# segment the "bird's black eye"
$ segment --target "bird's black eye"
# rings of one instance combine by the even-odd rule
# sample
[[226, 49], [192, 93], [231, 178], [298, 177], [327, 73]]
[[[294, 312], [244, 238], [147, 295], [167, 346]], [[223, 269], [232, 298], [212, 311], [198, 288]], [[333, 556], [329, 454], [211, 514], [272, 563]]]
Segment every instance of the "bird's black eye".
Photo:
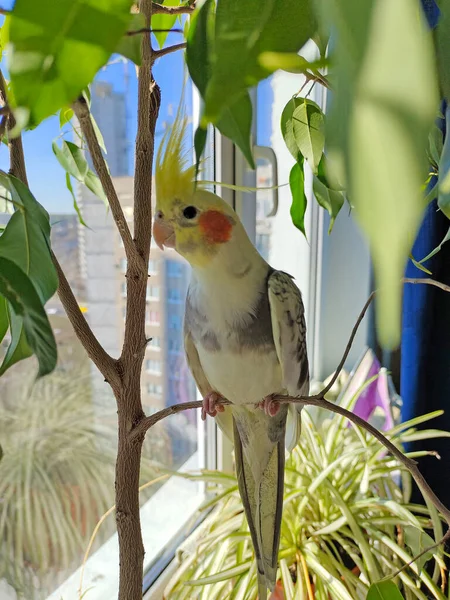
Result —
[[196, 217], [198, 212], [195, 206], [187, 206], [183, 211], [183, 216], [187, 219], [192, 219]]

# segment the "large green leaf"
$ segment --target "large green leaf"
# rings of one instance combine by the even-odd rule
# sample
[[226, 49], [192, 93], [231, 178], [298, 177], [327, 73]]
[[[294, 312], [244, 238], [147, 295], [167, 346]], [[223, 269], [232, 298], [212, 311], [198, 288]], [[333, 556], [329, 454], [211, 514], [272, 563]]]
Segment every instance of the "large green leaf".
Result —
[[[426, 549], [435, 545], [435, 540], [425, 532], [411, 525], [404, 527], [405, 543], [411, 550], [413, 556], [417, 556]], [[416, 561], [417, 567], [420, 572], [426, 563], [432, 558], [436, 549], [427, 552]]]
[[[438, 187], [438, 206], [447, 217], [450, 218], [450, 132], [447, 127], [446, 135], [439, 164]], [[450, 118], [450, 108], [447, 108], [446, 113], [446, 122], [449, 123], [448, 119]]]
[[336, 189], [337, 186], [330, 184], [329, 175], [326, 170], [326, 165], [329, 163], [325, 161], [325, 156], [323, 156], [319, 164], [317, 175], [313, 175], [313, 192], [318, 203], [321, 207], [328, 211], [330, 218], [330, 223], [328, 233], [331, 233], [335, 220], [345, 201], [345, 198], [340, 189]]
[[325, 141], [324, 132], [324, 116], [317, 104], [307, 99], [298, 97], [293, 97], [288, 102], [283, 110], [281, 118], [281, 131], [287, 147], [295, 159], [299, 161], [299, 157], [305, 158], [313, 171], [316, 175], [321, 168], [319, 165], [322, 159]]
[[367, 600], [404, 600], [403, 596], [400, 592], [395, 584], [389, 580], [381, 581], [370, 586], [366, 599]]
[[[129, 59], [137, 65], [141, 65], [141, 48], [142, 36], [143, 34], [128, 35], [126, 32], [122, 37], [116, 49], [116, 52]], [[128, 31], [138, 31], [146, 27], [146, 21], [145, 16], [141, 13], [132, 15], [130, 23], [127, 30]]]
[[[102, 186], [98, 177], [89, 167], [82, 149], [74, 143], [63, 140], [61, 149], [55, 140], [52, 144], [53, 151], [58, 161], [65, 170], [67, 175], [72, 176], [79, 181], [84, 184], [98, 197], [107, 205], [107, 199]], [[70, 179], [66, 179], [66, 184], [74, 199], [74, 206], [80, 218], [79, 211], [73, 191], [71, 188]], [[98, 131], [99, 141], [103, 141], [100, 131]]]
[[[169, 30], [173, 28], [175, 24], [177, 19], [177, 15], [171, 15], [161, 14], [157, 13], [157, 14], [152, 15], [151, 26], [153, 30], [159, 29], [160, 30]], [[168, 35], [167, 31], [158, 31], [153, 34], [155, 37], [161, 49], [163, 47]], [[179, 0], [164, 0], [161, 4], [171, 7], [177, 6], [181, 5]]]
[[56, 139], [52, 144], [53, 151], [59, 162], [65, 170], [68, 173], [79, 181], [83, 182], [88, 172], [89, 167], [82, 149], [74, 143], [63, 140], [61, 148], [57, 145]]
[[[0, 256], [0, 294], [10, 303], [15, 315], [22, 320], [26, 341], [37, 357], [39, 364], [38, 376], [46, 375], [52, 371], [56, 365], [57, 357], [56, 344], [50, 324], [43, 305], [31, 280], [15, 263], [8, 259]], [[0, 376], [11, 362], [6, 359], [0, 369]]]
[[335, 0], [324, 0], [342, 17], [338, 24], [338, 46], [336, 54], [339, 63], [334, 112], [330, 115], [334, 123], [334, 141], [344, 154], [348, 177], [349, 194], [358, 220], [370, 244], [379, 294], [377, 296], [377, 324], [381, 344], [388, 349], [397, 346], [400, 340], [401, 282], [405, 266], [424, 208], [422, 185], [426, 178], [427, 168], [426, 153], [429, 132], [435, 117], [438, 99], [432, 42], [419, 0], [398, 0], [394, 2], [378, 2], [376, 12], [371, 9], [372, 2], [341, 1], [337, 10]]
[[450, 72], [448, 67], [450, 63], [450, 0], [441, 0], [439, 3], [439, 7], [441, 12], [441, 16], [438, 22], [437, 29], [437, 52], [439, 71], [440, 81], [446, 99], [450, 100]]
[[[187, 40], [186, 61], [192, 80], [204, 98], [211, 72], [211, 65], [208, 59], [214, 45], [213, 32], [214, 24], [214, 0], [207, 0], [193, 17]], [[245, 91], [224, 109], [222, 114], [216, 125], [217, 129], [224, 135], [233, 141], [241, 150], [251, 167], [255, 168], [251, 145], [252, 107], [249, 93]], [[206, 123], [202, 123], [195, 135], [195, 145], [197, 166], [206, 142]]]
[[12, 86], [16, 103], [29, 111], [31, 124], [35, 125], [61, 108], [70, 104], [94, 77], [100, 67], [105, 64], [115, 50], [130, 21], [130, 0], [42, 0], [16, 0], [11, 18], [9, 36], [10, 61], [9, 66]]
[[243, 3], [232, 0], [221, 0], [217, 6], [214, 36], [211, 59], [212, 71], [205, 95], [205, 115], [208, 120], [216, 123], [225, 107], [250, 86], [254, 85], [260, 80], [270, 75], [271, 71], [260, 64], [259, 55], [265, 51], [280, 52], [297, 52], [315, 32], [317, 26], [310, 0], [268, 0], [263, 3], [258, 0], [247, 0]]
[[52, 260], [50, 252], [50, 226], [48, 214], [45, 210], [35, 199], [27, 187], [18, 179], [0, 171], [0, 182], [10, 193], [15, 206], [19, 208], [12, 216], [0, 239], [0, 256], [11, 260], [22, 269], [32, 282], [43, 304], [55, 294], [58, 284], [58, 279]]
[[0, 297], [0, 342], [2, 341], [8, 330], [9, 326], [9, 322], [7, 310], [7, 304], [5, 298]]
[[304, 181], [303, 160], [301, 163], [297, 163], [292, 167], [289, 178], [289, 182], [292, 196], [292, 202], [290, 210], [291, 217], [294, 225], [306, 236], [304, 220], [307, 204], [307, 200], [304, 189]]

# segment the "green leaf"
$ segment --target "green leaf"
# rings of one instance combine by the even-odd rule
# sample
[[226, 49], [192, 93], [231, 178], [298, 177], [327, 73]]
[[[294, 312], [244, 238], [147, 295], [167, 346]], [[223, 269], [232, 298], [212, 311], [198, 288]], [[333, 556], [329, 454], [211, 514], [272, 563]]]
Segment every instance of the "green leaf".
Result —
[[0, 367], [0, 375], [2, 375], [5, 371], [16, 363], [33, 355], [33, 351], [27, 342], [22, 318], [16, 315], [8, 306], [8, 318], [11, 340], [1, 366]]
[[330, 216], [330, 223], [328, 233], [331, 233], [335, 220], [345, 201], [345, 197], [341, 191], [333, 188], [328, 182], [325, 171], [326, 166], [325, 157], [324, 155], [318, 167], [318, 174], [313, 176], [313, 192], [318, 203], [321, 207], [327, 210]]
[[432, 275], [432, 272], [430, 271], [419, 262], [415, 260], [415, 259], [411, 253], [409, 256], [409, 257], [411, 261], [414, 265], [416, 268], [429, 275]]
[[10, 29], [10, 57], [9, 70], [16, 104], [30, 111], [30, 124], [35, 125], [64, 106], [70, 105], [93, 78], [101, 66], [105, 64], [116, 49], [130, 21], [131, 0], [57, 0], [42, 0], [38, 4], [33, 0], [17, 0], [11, 16]]
[[[415, 527], [409, 525], [404, 528], [405, 540], [406, 545], [411, 549], [413, 556], [416, 556], [429, 547], [435, 545], [435, 540], [425, 532]], [[421, 557], [416, 561], [417, 567], [420, 572], [426, 563], [432, 558], [436, 548], [428, 552]]]
[[[212, 39], [214, 23], [214, 0], [207, 0], [193, 16], [187, 40], [186, 61], [192, 79], [202, 96], [204, 96], [209, 80], [211, 69], [208, 60], [213, 43]], [[225, 136], [232, 140], [240, 149], [251, 167], [255, 168], [251, 144], [252, 106], [249, 94], [245, 92], [239, 97], [226, 107], [216, 125], [217, 129]], [[203, 151], [207, 136], [196, 131], [195, 138], [196, 161], [198, 161]], [[199, 129], [206, 131], [206, 123], [202, 123]]]
[[366, 600], [405, 600], [395, 584], [389, 580], [381, 581], [377, 583], [372, 584], [369, 589]]
[[325, 141], [324, 132], [324, 117], [322, 112], [316, 103], [306, 99], [299, 99], [300, 101], [293, 113], [292, 118], [293, 136], [299, 151], [308, 162], [313, 173], [317, 174], [317, 169], [323, 153]]
[[442, 13], [438, 22], [436, 38], [437, 42], [437, 60], [439, 72], [439, 79], [447, 102], [450, 98], [450, 75], [448, 67], [450, 63], [450, 0], [442, 0], [439, 4], [439, 8]]
[[206, 144], [207, 136], [207, 130], [200, 127], [198, 127], [195, 133], [194, 138], [194, 146], [196, 158], [196, 175], [197, 177], [200, 161]]
[[210, 58], [213, 67], [205, 95], [205, 114], [208, 121], [217, 122], [224, 108], [232, 102], [248, 88], [273, 72], [259, 64], [259, 55], [264, 52], [297, 52], [316, 31], [316, 22], [310, 0], [273, 0], [262, 3], [258, 0], [248, 0], [238, 3], [233, 0], [221, 0], [217, 5], [215, 24], [214, 41]]
[[[399, 0], [378, 4], [372, 20], [368, 40], [353, 50], [359, 55], [365, 50], [363, 64], [357, 79], [357, 88], [349, 87], [354, 95], [350, 127], [348, 132], [346, 159], [349, 171], [349, 193], [355, 208], [355, 215], [369, 242], [379, 293], [377, 297], [377, 328], [382, 346], [389, 349], [396, 347], [400, 340], [402, 278], [406, 262], [422, 217], [424, 206], [422, 187], [427, 171], [426, 150], [429, 132], [434, 121], [438, 97], [431, 37], [418, 0]], [[345, 98], [351, 102], [346, 92]]]
[[96, 175], [90, 170], [87, 174], [85, 178], [84, 183], [88, 189], [92, 191], [96, 196], [104, 202], [107, 207], [108, 205], [108, 201], [106, 195], [104, 191], [101, 183], [97, 175]]
[[[43, 376], [51, 372], [56, 367], [57, 355], [56, 344], [49, 321], [42, 303], [31, 280], [26, 275], [15, 263], [8, 259], [0, 257], [0, 294], [4, 296], [10, 304], [16, 316], [22, 320], [27, 342], [37, 357], [39, 364], [38, 377]], [[0, 376], [5, 371], [5, 361], [0, 369]]]
[[301, 160], [301, 155], [298, 148], [294, 133], [293, 120], [293, 114], [297, 107], [299, 107], [303, 100], [302, 98], [292, 97], [288, 102], [283, 110], [281, 117], [281, 130], [286, 146], [296, 161]]
[[83, 219], [82, 214], [78, 205], [74, 191], [72, 185], [70, 175], [67, 171], [66, 173], [66, 186], [70, 193], [71, 193], [73, 201], [73, 206], [77, 214], [79, 221], [83, 226], [87, 226], [84, 220]]
[[[142, 38], [142, 34], [129, 35], [125, 32], [118, 44], [115, 52], [127, 58], [137, 65], [141, 65], [141, 46]], [[127, 31], [137, 31], [146, 27], [146, 20], [144, 15], [140, 13], [136, 14], [133, 14], [128, 26]]]
[[[175, 15], [155, 14], [152, 15], [151, 24], [152, 29], [165, 29], [169, 30], [173, 28], [176, 22], [177, 16]], [[153, 34], [156, 39], [161, 49], [163, 47], [168, 35], [168, 32], [155, 32]], [[179, 6], [180, 4], [179, 0], [165, 0], [161, 4], [171, 7]]]
[[429, 157], [430, 161], [437, 167], [440, 162], [443, 149], [443, 133], [437, 125], [438, 124], [434, 123], [429, 136]]
[[56, 139], [52, 144], [53, 151], [58, 161], [65, 170], [68, 173], [80, 182], [84, 182], [84, 181], [89, 170], [89, 167], [82, 149], [74, 143], [63, 140], [61, 149], [57, 144]]
[[[438, 206], [447, 217], [450, 218], [450, 131], [447, 129], [446, 135], [439, 163], [438, 188]], [[449, 106], [446, 110], [446, 119], [450, 118], [450, 109]]]
[[62, 128], [62, 127], [70, 122], [74, 115], [74, 111], [70, 108], [66, 107], [61, 109], [59, 112], [59, 116], [60, 128]]
[[91, 114], [90, 116], [96, 137], [100, 147], [103, 151], [107, 155], [107, 151], [103, 136], [93, 115]]
[[52, 260], [50, 252], [50, 226], [48, 213], [35, 199], [27, 187], [17, 178], [0, 171], [0, 182], [9, 192], [18, 210], [13, 214], [0, 238], [0, 256], [11, 260], [19, 266], [31, 280], [43, 304], [55, 294], [58, 284], [58, 279]]
[[0, 342], [3, 340], [9, 327], [9, 322], [7, 310], [7, 304], [5, 298], [0, 296]]
[[329, 60], [321, 59], [317, 61], [310, 62], [303, 57], [296, 53], [264, 52], [259, 57], [259, 61], [262, 66], [273, 71], [280, 69], [292, 73], [306, 73], [311, 72], [315, 74], [318, 73], [318, 69], [329, 66]]
[[307, 200], [304, 189], [304, 182], [303, 161], [301, 164], [297, 163], [292, 167], [289, 178], [289, 182], [292, 196], [292, 202], [290, 210], [291, 217], [294, 225], [306, 236], [304, 220], [307, 204]]
[[443, 244], [449, 241], [450, 241], [450, 227], [445, 236], [439, 245], [435, 248], [426, 256], [419, 261], [420, 265], [421, 264], [425, 262], [431, 258], [441, 250]]

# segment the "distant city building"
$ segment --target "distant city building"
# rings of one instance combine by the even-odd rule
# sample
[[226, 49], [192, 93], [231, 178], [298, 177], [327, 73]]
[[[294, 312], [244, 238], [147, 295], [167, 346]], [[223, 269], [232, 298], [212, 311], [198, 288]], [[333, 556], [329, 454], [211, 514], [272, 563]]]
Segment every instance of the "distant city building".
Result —
[[102, 134], [107, 152], [106, 156], [111, 175], [117, 177], [129, 175], [129, 147], [127, 135], [126, 100], [125, 94], [114, 91], [112, 85], [106, 82], [97, 81], [92, 83], [90, 88], [91, 92], [91, 111]]

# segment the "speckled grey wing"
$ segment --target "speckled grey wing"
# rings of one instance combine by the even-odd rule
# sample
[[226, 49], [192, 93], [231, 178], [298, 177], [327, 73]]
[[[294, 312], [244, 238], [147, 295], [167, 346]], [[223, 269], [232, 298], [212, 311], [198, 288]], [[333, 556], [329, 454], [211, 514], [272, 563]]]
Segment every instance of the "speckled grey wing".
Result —
[[[306, 342], [306, 327], [303, 302], [300, 291], [294, 282], [291, 276], [281, 271], [274, 271], [268, 279], [268, 291], [271, 314], [273, 335], [277, 354], [282, 370], [283, 384], [289, 395], [306, 395], [309, 391], [309, 369]], [[286, 431], [286, 447], [290, 451], [295, 447], [299, 440], [301, 429], [301, 405], [290, 403]]]
[[[187, 360], [188, 366], [193, 376], [197, 386], [202, 396], [204, 397], [213, 390], [206, 377], [200, 362], [199, 356], [192, 337], [187, 327], [185, 325], [184, 340], [185, 352]], [[218, 425], [227, 437], [233, 442], [233, 421], [230, 407], [226, 406], [224, 412], [218, 413], [215, 418]]]

